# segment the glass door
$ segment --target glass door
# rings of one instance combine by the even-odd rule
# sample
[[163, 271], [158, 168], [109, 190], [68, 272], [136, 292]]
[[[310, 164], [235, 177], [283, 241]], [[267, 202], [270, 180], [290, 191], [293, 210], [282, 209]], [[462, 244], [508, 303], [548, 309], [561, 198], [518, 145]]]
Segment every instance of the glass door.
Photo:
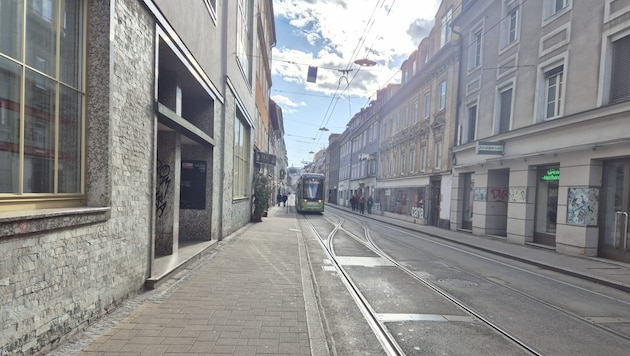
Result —
[[630, 196], [629, 192], [630, 172], [630, 160], [608, 162], [604, 165], [602, 195], [602, 205], [600, 221], [599, 255], [603, 257], [626, 262], [630, 262], [630, 243], [628, 240], [629, 232]]
[[557, 213], [558, 198], [560, 174], [560, 166], [546, 166], [544, 167], [539, 167], [537, 171], [538, 174], [536, 200], [536, 209], [534, 242], [541, 244], [552, 246], [556, 246], [556, 235]]

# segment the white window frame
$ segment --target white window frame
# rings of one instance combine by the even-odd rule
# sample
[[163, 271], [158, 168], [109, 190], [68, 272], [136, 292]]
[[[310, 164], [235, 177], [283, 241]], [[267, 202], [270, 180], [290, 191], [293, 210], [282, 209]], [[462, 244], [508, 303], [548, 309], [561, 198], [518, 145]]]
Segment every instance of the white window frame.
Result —
[[416, 150], [415, 146], [412, 146], [410, 149], [410, 169], [410, 173], [415, 173], [416, 165]]
[[[544, 0], [543, 21], [543, 26], [567, 12], [571, 10], [572, 6], [572, 0]], [[557, 7], [558, 4], [565, 4], [561, 7]]]
[[423, 119], [427, 119], [430, 118], [431, 114], [431, 92], [427, 92], [424, 96], [423, 118]]
[[450, 7], [442, 17], [440, 25], [440, 48], [444, 47], [451, 40], [452, 28], [451, 30], [452, 15], [453, 11]]
[[426, 164], [427, 152], [426, 145], [421, 145], [420, 150], [420, 172], [425, 172], [426, 170]]
[[414, 103], [413, 116], [412, 120], [412, 124], [416, 124], [418, 123], [419, 115], [419, 100], [415, 100]]
[[446, 97], [447, 85], [446, 80], [443, 80], [439, 85], [438, 89], [439, 89], [438, 107], [438, 111], [444, 110], [446, 107]]
[[[493, 130], [494, 134], [498, 134], [511, 131], [512, 130], [512, 126], [514, 114], [515, 90], [515, 85], [514, 81], [510, 81], [507, 83], [502, 83], [502, 85], [497, 88], [496, 95], [496, 101], [495, 115], [494, 126]], [[502, 104], [501, 100], [502, 98], [502, 94], [508, 90], [512, 90], [510, 109], [509, 121], [507, 130], [503, 132], [500, 132], [501, 116], [501, 110]]]
[[442, 141], [439, 141], [434, 144], [434, 169], [439, 169], [441, 168], [442, 150]]
[[217, 5], [217, 0], [203, 0], [206, 7], [212, 19], [215, 23], [216, 26], [217, 20], [217, 11], [216, 13]]
[[521, 21], [521, 13], [520, 2], [517, 0], [505, 0], [503, 3], [503, 12], [501, 28], [501, 49], [505, 50], [519, 42]]
[[[614, 62], [614, 56], [615, 42], [624, 38], [630, 35], [630, 29], [622, 24], [619, 25], [604, 32], [602, 40], [602, 47], [600, 75], [598, 103], [600, 106], [613, 103], [612, 96], [612, 89]], [[620, 102], [624, 100], [618, 100], [614, 102]]]
[[483, 24], [473, 29], [470, 33], [470, 41], [468, 53], [468, 71], [469, 73], [481, 67], [483, 60], [483, 47], [484, 29]]
[[[465, 115], [464, 136], [463, 143], [467, 143], [474, 142], [477, 138], [477, 130], [479, 118], [479, 111], [478, 98], [475, 100], [468, 103], [467, 102]], [[475, 111], [475, 121], [473, 129], [472, 127], [473, 133], [473, 138], [470, 137], [471, 126], [471, 122], [470, 113], [473, 107]]]

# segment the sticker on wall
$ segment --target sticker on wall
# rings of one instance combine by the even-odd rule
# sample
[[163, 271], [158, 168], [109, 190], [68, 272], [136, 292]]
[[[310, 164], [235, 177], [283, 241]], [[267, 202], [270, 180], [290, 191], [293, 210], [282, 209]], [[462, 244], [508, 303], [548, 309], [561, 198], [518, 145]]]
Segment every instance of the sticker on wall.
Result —
[[597, 220], [599, 197], [599, 188], [568, 187], [567, 208], [567, 224], [585, 226], [593, 226], [597, 225]]
[[487, 199], [487, 189], [485, 188], [475, 188], [474, 191], [474, 201], [486, 201]]

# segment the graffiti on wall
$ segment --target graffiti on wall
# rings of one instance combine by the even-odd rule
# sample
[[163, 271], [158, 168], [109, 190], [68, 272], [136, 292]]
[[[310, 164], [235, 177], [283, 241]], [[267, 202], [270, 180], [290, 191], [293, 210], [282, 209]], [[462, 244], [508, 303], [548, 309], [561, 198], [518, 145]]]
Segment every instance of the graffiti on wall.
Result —
[[509, 189], [509, 202], [524, 203], [526, 202], [526, 194], [527, 188], [525, 187], [513, 187]]
[[485, 188], [475, 188], [474, 191], [474, 201], [486, 201], [487, 199], [487, 189]]
[[162, 216], [167, 207], [167, 198], [166, 198], [171, 182], [170, 173], [172, 168], [167, 164], [165, 164], [158, 159], [157, 164], [158, 169], [157, 171], [158, 175], [157, 179], [156, 196], [156, 212], [158, 217]]
[[412, 207], [411, 210], [411, 216], [415, 218], [421, 219], [424, 218], [424, 208], [422, 207]]
[[509, 194], [508, 189], [504, 188], [489, 188], [488, 191], [488, 201], [495, 202], [508, 202], [508, 196]]

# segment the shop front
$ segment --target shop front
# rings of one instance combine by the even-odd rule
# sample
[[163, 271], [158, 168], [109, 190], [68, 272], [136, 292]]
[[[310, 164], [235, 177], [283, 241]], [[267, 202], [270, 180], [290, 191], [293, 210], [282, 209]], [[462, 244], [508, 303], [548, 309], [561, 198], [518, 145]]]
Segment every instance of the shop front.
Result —
[[599, 227], [599, 256], [625, 262], [630, 264], [630, 243], [628, 240], [630, 229], [629, 225], [630, 203], [630, 158], [608, 161], [604, 162], [601, 199], [600, 221], [602, 222]]

